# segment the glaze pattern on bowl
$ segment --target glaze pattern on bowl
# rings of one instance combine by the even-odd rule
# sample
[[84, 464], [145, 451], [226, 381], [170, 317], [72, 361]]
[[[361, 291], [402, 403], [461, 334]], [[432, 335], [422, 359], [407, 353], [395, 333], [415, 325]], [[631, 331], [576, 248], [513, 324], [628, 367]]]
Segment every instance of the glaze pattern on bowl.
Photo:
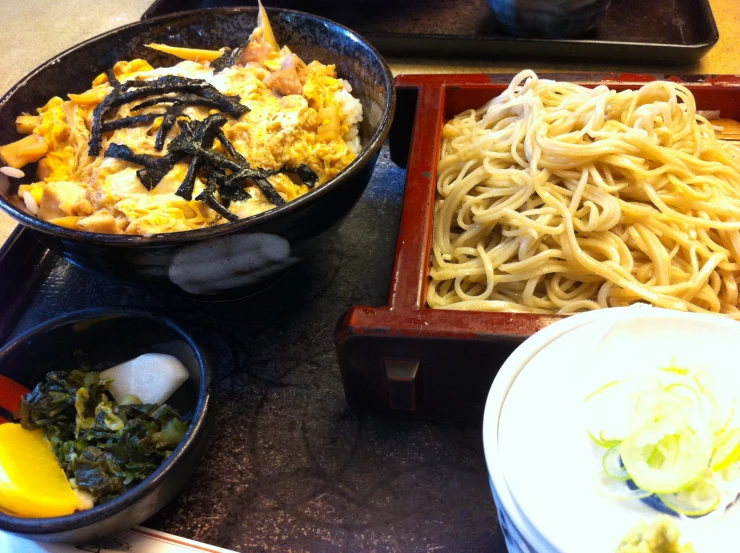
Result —
[[[22, 224], [33, 229], [41, 242], [77, 266], [120, 280], [162, 290], [201, 296], [205, 299], [227, 299], [246, 295], [264, 287], [275, 278], [274, 261], [268, 259], [261, 278], [231, 280], [233, 288], [187, 293], [178, 283], [171, 280], [173, 263], [183, 249], [205, 240], [215, 247], [222, 237], [245, 233], [273, 235], [287, 242], [291, 263], [311, 255], [350, 212], [368, 184], [380, 149], [389, 131], [395, 108], [395, 90], [391, 72], [375, 49], [351, 31], [326, 19], [288, 10], [267, 10], [276, 38], [305, 60], [335, 65], [339, 77], [348, 80], [364, 109], [359, 135], [364, 150], [337, 177], [285, 205], [232, 223], [196, 230], [148, 237], [96, 234], [66, 229], [38, 219], [32, 215], [14, 198], [18, 185], [33, 179], [0, 179], [0, 206]], [[199, 10], [163, 16], [120, 28], [78, 45], [38, 68], [0, 100], [0, 145], [19, 139], [15, 129], [15, 116], [45, 104], [49, 98], [86, 90], [93, 78], [120, 60], [143, 58], [156, 67], [174, 65], [178, 59], [146, 47], [150, 42], [209, 49], [239, 45], [247, 40], [257, 22], [257, 8]], [[228, 267], [221, 276], [227, 280], [233, 275]], [[230, 239], [218, 248], [230, 251]], [[35, 174], [35, 167], [28, 167], [27, 174]], [[232, 267], [238, 261], [230, 258]]]
[[612, 0], [485, 0], [496, 16], [498, 23], [509, 33], [522, 36], [544, 36], [550, 38], [565, 38], [578, 36], [592, 29], [609, 6]]
[[492, 481], [489, 478], [489, 483], [491, 488], [497, 512], [500, 525], [507, 547], [508, 553], [543, 553], [534, 548], [524, 536], [513, 522], [499, 499]]

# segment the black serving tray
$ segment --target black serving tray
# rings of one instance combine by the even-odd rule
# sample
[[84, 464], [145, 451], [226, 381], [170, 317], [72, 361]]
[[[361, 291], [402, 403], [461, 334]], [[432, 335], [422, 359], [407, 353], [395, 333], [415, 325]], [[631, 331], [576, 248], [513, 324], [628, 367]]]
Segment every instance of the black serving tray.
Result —
[[144, 526], [237, 551], [281, 553], [288, 551], [423, 553], [432, 550], [506, 552], [488, 483], [479, 425], [433, 422], [359, 411], [347, 406], [335, 353], [334, 330], [341, 313], [354, 304], [379, 305], [387, 300], [404, 189], [405, 171], [392, 163], [384, 146], [368, 189], [346, 221], [317, 255], [295, 267], [275, 286], [251, 298], [229, 303], [205, 303], [184, 297], [158, 295], [110, 281], [69, 264], [42, 247], [28, 230], [17, 229], [0, 252], [0, 343], [54, 316], [81, 309], [108, 306], [138, 307], [169, 316], [187, 330], [211, 358], [215, 373], [213, 402], [214, 436], [200, 468], [182, 494]]
[[[606, 63], [688, 64], [697, 61], [719, 40], [719, 34], [708, 0], [614, 0], [596, 28], [579, 39], [551, 39], [517, 38], [503, 32], [483, 0], [269, 0], [266, 7], [295, 9], [326, 17], [353, 29], [371, 42], [385, 55], [405, 57], [463, 57], [498, 61], [504, 59], [552, 59]], [[190, 9], [255, 5], [253, 0], [156, 0], [144, 14], [144, 18]]]

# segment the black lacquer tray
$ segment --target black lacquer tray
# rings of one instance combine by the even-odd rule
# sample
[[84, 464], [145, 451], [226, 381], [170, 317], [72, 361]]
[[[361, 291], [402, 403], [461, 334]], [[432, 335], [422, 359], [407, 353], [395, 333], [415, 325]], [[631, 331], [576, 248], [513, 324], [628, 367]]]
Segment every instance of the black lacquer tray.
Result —
[[[576, 39], [538, 39], [513, 37], [503, 32], [483, 0], [267, 0], [267, 7], [293, 9], [327, 17], [352, 29], [371, 42], [385, 55], [404, 57], [464, 57], [497, 61], [509, 59], [588, 61], [603, 63], [641, 63], [688, 64], [701, 58], [718, 40], [719, 34], [708, 0], [613, 0], [605, 15], [594, 30]], [[145, 18], [189, 9], [254, 5], [257, 0], [156, 0], [145, 14]]]
[[202, 465], [183, 493], [145, 526], [238, 551], [263, 552], [311, 551], [424, 552], [431, 550], [506, 552], [488, 485], [479, 428], [361, 413], [346, 405], [334, 347], [334, 327], [342, 312], [355, 304], [383, 304], [387, 299], [406, 173], [391, 162], [385, 147], [367, 191], [346, 221], [322, 252], [295, 268], [270, 289], [254, 297], [231, 303], [204, 303], [180, 297], [157, 296], [107, 280], [77, 268], [44, 249], [28, 231], [18, 229], [0, 252], [0, 341], [61, 313], [97, 306], [135, 306], [168, 315], [186, 328], [211, 356], [215, 371], [214, 438]]

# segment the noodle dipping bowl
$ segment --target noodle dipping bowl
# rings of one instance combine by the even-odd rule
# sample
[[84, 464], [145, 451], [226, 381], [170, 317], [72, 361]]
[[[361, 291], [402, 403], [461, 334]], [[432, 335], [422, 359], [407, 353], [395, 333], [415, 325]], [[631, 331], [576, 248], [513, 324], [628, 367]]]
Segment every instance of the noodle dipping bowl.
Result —
[[[399, 107], [390, 139], [392, 160], [407, 168], [403, 207], [387, 306], [355, 306], [339, 322], [335, 339], [348, 404], [368, 409], [412, 412], [421, 417], [440, 419], [464, 419], [478, 423], [483, 413], [487, 392], [496, 373], [511, 352], [526, 338], [562, 319], [561, 315], [431, 309], [427, 303], [438, 174], [442, 131], [446, 122], [466, 110], [477, 109], [506, 90], [514, 75], [399, 75], [396, 80]], [[719, 110], [723, 118], [740, 118], [740, 80], [734, 76], [680, 78], [692, 93], [700, 110]], [[540, 74], [540, 78], [571, 82], [590, 87], [605, 85], [614, 90], [636, 89], [663, 76], [598, 74]]]
[[[734, 357], [734, 345], [740, 337], [740, 323], [723, 317], [676, 312], [639, 305], [577, 315], [560, 321], [535, 334], [514, 351], [498, 372], [488, 395], [483, 424], [483, 441], [492, 492], [509, 552], [514, 553], [592, 553], [596, 551], [616, 551], [620, 540], [641, 522], [652, 523], [670, 511], [653, 496], [645, 499], [618, 499], [599, 485], [604, 451], [588, 435], [596, 421], [586, 406], [599, 398], [600, 387], [609, 382], [644, 382], [671, 367], [700, 371], [707, 393], [725, 394], [732, 402], [740, 398], [737, 371], [726, 363]], [[740, 506], [733, 505], [702, 518], [673, 517], [684, 541], [693, 543], [697, 553], [719, 552], [735, 540], [740, 517]], [[630, 420], [635, 410], [620, 401], [611, 404], [612, 414]], [[627, 494], [636, 487], [622, 482]]]
[[[284, 273], [293, 264], [311, 255], [347, 216], [368, 185], [379, 152], [389, 130], [395, 107], [395, 92], [391, 72], [376, 50], [354, 32], [323, 18], [286, 10], [267, 10], [276, 39], [308, 62], [315, 59], [327, 65], [335, 64], [338, 77], [348, 80], [364, 109], [359, 131], [362, 152], [337, 176], [287, 204], [234, 222], [197, 230], [144, 237], [93, 233], [67, 229], [38, 219], [14, 201], [19, 183], [30, 182], [30, 178], [10, 181], [0, 174], [0, 206], [20, 223], [32, 231], [43, 244], [76, 265], [124, 281], [163, 290], [216, 299], [239, 298], [264, 287]], [[49, 98], [87, 89], [92, 79], [121, 60], [144, 58], [154, 67], [171, 66], [178, 60], [143, 46], [152, 42], [209, 49], [240, 45], [249, 37], [257, 22], [257, 8], [201, 10], [172, 14], [135, 23], [98, 36], [63, 53], [36, 69], [0, 100], [0, 145], [16, 141], [15, 117], [45, 104]], [[35, 173], [35, 167], [27, 166], [26, 173]]]
[[19, 408], [21, 396], [44, 380], [48, 372], [73, 370], [78, 364], [75, 352], [80, 350], [89, 357], [93, 370], [102, 370], [145, 353], [164, 353], [175, 357], [188, 369], [189, 377], [166, 402], [184, 415], [192, 415], [190, 426], [181, 441], [168, 458], [146, 478], [120, 496], [87, 510], [64, 516], [45, 518], [23, 518], [0, 513], [0, 550], [6, 551], [2, 532], [12, 533], [35, 541], [84, 543], [137, 526], [158, 511], [184, 487], [200, 462], [208, 444], [211, 392], [211, 369], [202, 352], [185, 331], [170, 320], [140, 311], [119, 308], [86, 310], [58, 317], [13, 338], [0, 352], [0, 424]]

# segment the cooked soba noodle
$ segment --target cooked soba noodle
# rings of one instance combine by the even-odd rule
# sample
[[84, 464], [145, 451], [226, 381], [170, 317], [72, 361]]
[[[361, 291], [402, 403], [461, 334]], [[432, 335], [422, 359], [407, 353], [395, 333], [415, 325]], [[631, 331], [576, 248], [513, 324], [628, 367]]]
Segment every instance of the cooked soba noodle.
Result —
[[481, 108], [459, 114], [444, 126], [438, 172], [431, 273], [426, 302], [433, 308], [562, 314], [641, 302], [672, 309], [729, 314], [739, 319], [738, 282], [740, 275], [740, 148], [717, 139], [712, 125], [696, 112], [694, 97], [684, 86], [670, 82], [652, 82], [635, 91], [616, 92], [602, 85], [592, 89], [572, 84], [539, 79], [532, 71], [523, 71], [513, 79], [507, 90]]

